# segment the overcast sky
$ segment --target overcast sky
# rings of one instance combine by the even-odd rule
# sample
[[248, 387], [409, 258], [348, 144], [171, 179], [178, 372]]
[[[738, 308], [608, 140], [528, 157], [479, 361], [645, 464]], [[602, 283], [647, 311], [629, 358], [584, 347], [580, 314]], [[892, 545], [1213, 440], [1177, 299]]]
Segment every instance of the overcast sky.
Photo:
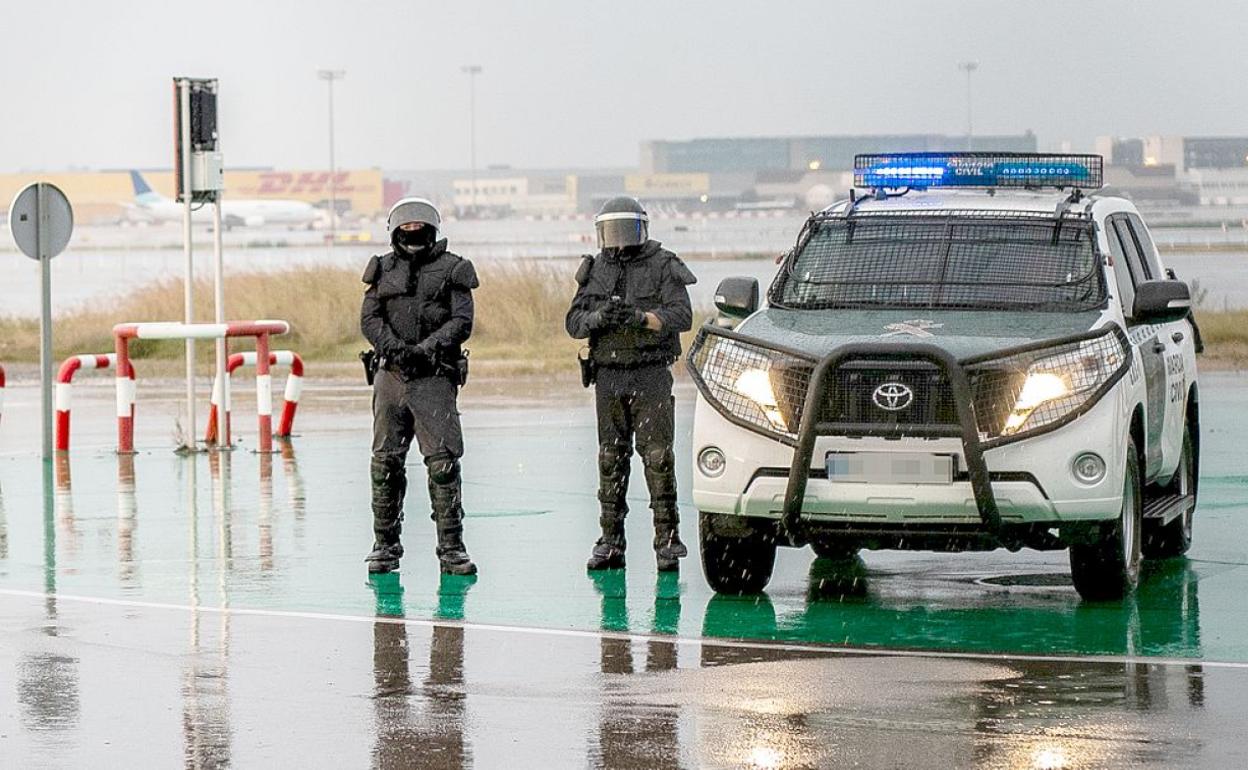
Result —
[[179, 74], [220, 78], [226, 165], [321, 167], [327, 165], [326, 90], [314, 71], [325, 66], [347, 70], [336, 91], [339, 167], [446, 168], [468, 166], [468, 83], [460, 65], [478, 63], [478, 162], [522, 167], [634, 165], [640, 139], [718, 136], [966, 131], [965, 81], [957, 62], [974, 58], [981, 66], [974, 79], [976, 133], [1036, 132], [1044, 149], [1068, 140], [1089, 149], [1096, 134], [1248, 134], [1248, 3], [1193, 0], [1062, 0], [745, 2], [670, 0], [531, 0], [520, 2], [357, 0], [223, 0], [199, 4], [164, 0], [5, 0], [0, 30], [0, 171], [168, 166], [171, 153], [170, 77]]

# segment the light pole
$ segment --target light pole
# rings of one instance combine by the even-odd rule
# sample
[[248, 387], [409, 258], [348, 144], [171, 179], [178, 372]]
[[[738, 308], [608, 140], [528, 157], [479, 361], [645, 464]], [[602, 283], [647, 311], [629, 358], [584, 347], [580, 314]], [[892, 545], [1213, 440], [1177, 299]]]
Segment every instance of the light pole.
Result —
[[331, 208], [330, 227], [330, 251], [332, 252], [336, 236], [337, 212], [335, 147], [334, 138], [334, 82], [345, 77], [345, 70], [321, 69], [317, 71], [318, 78], [326, 81], [328, 88], [328, 129], [330, 174], [329, 179], [329, 187]]
[[960, 70], [965, 71], [966, 75], [967, 89], [967, 131], [966, 148], [969, 152], [972, 148], [973, 131], [972, 110], [972, 74], [978, 69], [979, 65], [977, 61], [962, 61], [958, 66]]
[[482, 71], [482, 66], [473, 64], [461, 66], [461, 71], [469, 75], [470, 89], [470, 156], [471, 178], [471, 210], [474, 217], [476, 215], [477, 203], [477, 182], [475, 112], [475, 79]]

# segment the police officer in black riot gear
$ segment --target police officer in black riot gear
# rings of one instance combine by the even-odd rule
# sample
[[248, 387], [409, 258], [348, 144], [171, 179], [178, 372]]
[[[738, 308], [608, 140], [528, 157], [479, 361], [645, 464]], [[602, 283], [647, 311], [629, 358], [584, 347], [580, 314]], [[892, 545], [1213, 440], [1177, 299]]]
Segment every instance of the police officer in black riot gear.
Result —
[[477, 572], [462, 543], [463, 517], [460, 470], [463, 442], [456, 397], [466, 375], [466, 358], [461, 346], [471, 335], [474, 313], [472, 290], [480, 285], [472, 263], [448, 251], [446, 239], [439, 239], [440, 215], [428, 200], [406, 197], [391, 209], [388, 220], [393, 251], [371, 258], [363, 275], [366, 288], [361, 310], [361, 329], [373, 348], [375, 370], [373, 403], [374, 429], [370, 471], [375, 541], [367, 560], [369, 572], [382, 573], [396, 569], [403, 552], [400, 537], [406, 482], [405, 460], [414, 437], [426, 464], [433, 520], [437, 531], [437, 553], [443, 573], [465, 575]]
[[634, 440], [642, 459], [654, 518], [656, 563], [660, 571], [676, 570], [688, 550], [680, 539], [673, 449], [674, 415], [671, 366], [681, 355], [679, 334], [692, 328], [692, 309], [687, 287], [697, 280], [678, 257], [648, 237], [648, 216], [636, 199], [624, 196], [608, 199], [595, 219], [600, 253], [585, 257], [576, 275], [578, 288], [566, 318], [566, 329], [573, 338], [589, 340], [586, 382], [595, 382], [599, 446], [599, 490], [601, 535], [586, 566], [590, 571], [624, 567], [626, 498]]

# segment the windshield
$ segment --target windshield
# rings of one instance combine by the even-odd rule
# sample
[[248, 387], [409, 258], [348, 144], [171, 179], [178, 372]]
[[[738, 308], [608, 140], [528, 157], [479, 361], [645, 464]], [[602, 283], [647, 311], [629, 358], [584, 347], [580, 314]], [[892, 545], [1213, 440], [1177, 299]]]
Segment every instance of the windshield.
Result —
[[820, 309], [842, 307], [916, 307], [1018, 309], [1069, 312], [1101, 307], [1107, 299], [1090, 221], [1028, 215], [973, 215], [944, 212], [940, 214], [859, 214], [848, 218], [812, 219], [803, 240], [777, 276], [769, 297], [772, 305], [796, 309]]

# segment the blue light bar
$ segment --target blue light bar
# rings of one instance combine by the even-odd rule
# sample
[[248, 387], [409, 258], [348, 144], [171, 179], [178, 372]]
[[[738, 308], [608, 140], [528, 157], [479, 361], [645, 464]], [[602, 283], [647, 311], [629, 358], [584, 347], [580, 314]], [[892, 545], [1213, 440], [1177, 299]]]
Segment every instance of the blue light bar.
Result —
[[1020, 188], [1059, 187], [1100, 188], [1103, 184], [1103, 159], [1100, 155], [965, 152], [961, 153], [924, 153], [912, 153], [855, 155], [854, 185], [861, 188], [1002, 187]]

